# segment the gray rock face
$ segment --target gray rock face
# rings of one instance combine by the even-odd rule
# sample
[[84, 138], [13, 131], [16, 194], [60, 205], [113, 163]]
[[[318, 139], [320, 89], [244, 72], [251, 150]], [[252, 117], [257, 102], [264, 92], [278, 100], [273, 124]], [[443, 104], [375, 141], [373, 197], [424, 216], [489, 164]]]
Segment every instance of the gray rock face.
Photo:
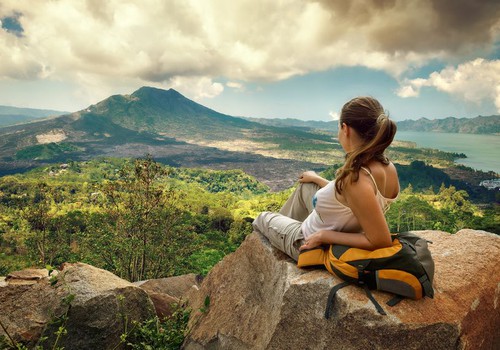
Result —
[[[52, 287], [47, 274], [39, 271], [35, 276], [42, 276], [35, 280], [24, 272], [17, 274], [16, 283], [11, 283], [8, 276], [6, 285], [0, 287], [0, 320], [15, 341], [31, 345], [36, 344], [42, 335], [50, 337], [43, 345], [49, 345], [55, 341], [55, 332], [59, 326], [50, 322], [66, 314], [67, 318], [66, 326], [67, 334], [60, 339], [58, 345], [68, 349], [102, 349], [113, 348], [120, 344], [120, 336], [133, 320], [141, 321], [154, 316], [153, 304], [145, 291], [107, 271], [83, 263], [65, 264], [57, 277], [57, 283]], [[20, 283], [24, 278], [32, 284]], [[0, 336], [5, 334], [0, 330]]]
[[[430, 247], [435, 262], [434, 299], [404, 300], [393, 308], [384, 304], [394, 295], [373, 291], [376, 299], [384, 306], [387, 316], [379, 315], [360, 287], [350, 286], [338, 291], [332, 317], [327, 321], [324, 316], [327, 297], [331, 287], [342, 281], [321, 269], [299, 269], [293, 261], [272, 247], [264, 237], [257, 233], [250, 234], [237, 251], [224, 258], [206, 277], [199, 291], [190, 295], [190, 305], [193, 310], [190, 321], [191, 330], [183, 346], [187, 350], [210, 349], [469, 349], [494, 349], [500, 342], [500, 237], [483, 231], [462, 230], [453, 235], [437, 231], [420, 231], [415, 233], [433, 242]], [[206, 296], [211, 300], [208, 310], [201, 312]]]

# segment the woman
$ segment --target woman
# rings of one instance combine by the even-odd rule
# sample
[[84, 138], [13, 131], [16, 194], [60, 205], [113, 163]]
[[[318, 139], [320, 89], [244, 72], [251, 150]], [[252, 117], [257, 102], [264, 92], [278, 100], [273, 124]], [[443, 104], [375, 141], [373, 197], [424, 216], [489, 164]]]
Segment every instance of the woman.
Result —
[[391, 246], [391, 236], [384, 214], [390, 204], [397, 198], [399, 191], [399, 183], [396, 169], [384, 154], [385, 149], [390, 145], [396, 132], [396, 124], [386, 116], [382, 106], [376, 99], [369, 97], [356, 97], [343, 106], [339, 122], [338, 140], [346, 153], [346, 162], [337, 172], [335, 181], [330, 182], [311, 171], [304, 172], [299, 179], [300, 184], [279, 213], [263, 212], [253, 222], [254, 228], [266, 236], [273, 245], [297, 261], [300, 250], [313, 248], [323, 244], [341, 244], [369, 250]]

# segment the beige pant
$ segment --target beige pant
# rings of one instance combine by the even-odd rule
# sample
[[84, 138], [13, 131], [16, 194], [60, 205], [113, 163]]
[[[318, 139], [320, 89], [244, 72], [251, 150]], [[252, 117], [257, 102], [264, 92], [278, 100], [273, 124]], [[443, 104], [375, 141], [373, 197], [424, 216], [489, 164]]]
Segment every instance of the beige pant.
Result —
[[298, 260], [299, 252], [299, 248], [303, 243], [303, 235], [301, 229], [301, 224], [313, 210], [312, 198], [320, 187], [313, 183], [300, 183], [291, 196], [281, 209], [279, 213], [267, 212], [263, 212], [254, 220], [253, 225], [254, 229], [258, 231], [268, 238], [272, 245], [285, 253], [296, 261]]

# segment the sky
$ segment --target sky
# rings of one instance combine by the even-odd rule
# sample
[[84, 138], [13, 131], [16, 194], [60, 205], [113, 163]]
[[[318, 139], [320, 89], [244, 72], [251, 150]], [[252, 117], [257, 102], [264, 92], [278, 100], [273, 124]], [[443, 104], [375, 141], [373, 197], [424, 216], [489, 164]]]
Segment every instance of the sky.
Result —
[[394, 120], [426, 118], [465, 117], [500, 114], [500, 1], [494, 0], [272, 0], [0, 0], [0, 105], [58, 110], [71, 112], [83, 109], [115, 94], [130, 94], [144, 85], [166, 89], [173, 88], [192, 100], [223, 113], [235, 116], [270, 118], [292, 118], [329, 121], [336, 118], [344, 103], [355, 96], [369, 95], [379, 99]]

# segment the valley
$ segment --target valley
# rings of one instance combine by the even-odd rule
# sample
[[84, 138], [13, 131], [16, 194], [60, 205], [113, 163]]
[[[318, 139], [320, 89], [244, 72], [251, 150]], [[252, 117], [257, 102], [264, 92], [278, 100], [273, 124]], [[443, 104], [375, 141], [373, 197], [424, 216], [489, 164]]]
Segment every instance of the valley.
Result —
[[[292, 187], [299, 173], [308, 169], [320, 171], [342, 163], [344, 154], [336, 139], [336, 132], [324, 129], [332, 127], [331, 123], [312, 123], [290, 120], [260, 122], [226, 115], [217, 112], [188, 99], [173, 89], [164, 90], [144, 86], [130, 95], [115, 95], [77, 112], [42, 120], [0, 128], [0, 175], [11, 174], [50, 164], [87, 160], [100, 157], [137, 158], [150, 155], [161, 163], [175, 166], [220, 169], [241, 169], [270, 187], [274, 192]], [[408, 166], [415, 161], [420, 161], [446, 171], [452, 179], [459, 173], [459, 180], [471, 184], [479, 179], [489, 179], [493, 175], [465, 169], [454, 171], [454, 160], [465, 155], [432, 149], [418, 148], [413, 142], [395, 141], [388, 151], [389, 157], [400, 166]]]

